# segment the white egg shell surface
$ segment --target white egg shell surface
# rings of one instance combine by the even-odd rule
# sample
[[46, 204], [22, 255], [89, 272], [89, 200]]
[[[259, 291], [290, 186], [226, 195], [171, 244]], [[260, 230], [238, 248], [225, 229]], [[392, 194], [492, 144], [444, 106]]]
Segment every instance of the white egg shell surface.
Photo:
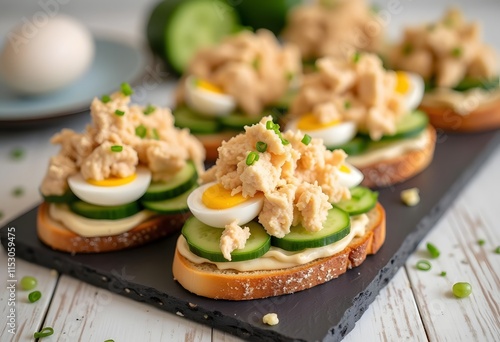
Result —
[[315, 130], [305, 130], [297, 128], [298, 122], [298, 118], [289, 122], [286, 127], [287, 130], [298, 131], [300, 130], [302, 133], [307, 134], [313, 138], [322, 139], [325, 146], [330, 147], [334, 147], [342, 145], [348, 142], [355, 137], [357, 131], [357, 127], [355, 123], [351, 121], [345, 121], [333, 126], [328, 127]]
[[88, 29], [76, 20], [66, 15], [59, 15], [42, 22], [38, 25], [25, 23], [17, 27], [7, 35], [0, 57], [0, 73], [5, 81], [13, 90], [26, 95], [38, 95], [52, 92], [62, 88], [72, 83], [85, 73], [91, 65], [94, 58], [95, 48], [92, 36]]
[[407, 92], [403, 95], [405, 99], [405, 104], [406, 108], [410, 111], [416, 109], [420, 104], [422, 100], [424, 93], [425, 87], [423, 79], [420, 75], [414, 73], [408, 72], [403, 72], [408, 76], [409, 82], [409, 88]]
[[69, 177], [68, 182], [69, 187], [78, 198], [86, 202], [97, 205], [108, 206], [120, 205], [133, 202], [139, 199], [146, 191], [151, 181], [151, 173], [148, 168], [138, 167], [136, 170], [137, 177], [131, 182], [123, 185], [115, 186], [98, 186], [90, 184], [82, 177], [81, 173], [78, 173]]
[[362, 172], [355, 167], [345, 162], [345, 166], [351, 171], [349, 172], [345, 172], [339, 169], [338, 168], [335, 172], [337, 173], [339, 183], [344, 186], [350, 188], [360, 185], [364, 178], [364, 176]]
[[210, 226], [218, 228], [223, 228], [237, 219], [239, 226], [249, 222], [259, 215], [262, 209], [264, 199], [262, 196], [250, 197], [243, 203], [227, 209], [212, 209], [205, 206], [202, 201], [203, 192], [208, 188], [216, 183], [212, 182], [201, 186], [194, 190], [188, 197], [187, 202], [189, 208], [192, 214], [200, 221]]
[[185, 81], [186, 101], [188, 106], [197, 112], [204, 115], [214, 117], [226, 116], [233, 112], [236, 107], [236, 100], [230, 95], [213, 92], [198, 86], [196, 80], [193, 76], [189, 76]]

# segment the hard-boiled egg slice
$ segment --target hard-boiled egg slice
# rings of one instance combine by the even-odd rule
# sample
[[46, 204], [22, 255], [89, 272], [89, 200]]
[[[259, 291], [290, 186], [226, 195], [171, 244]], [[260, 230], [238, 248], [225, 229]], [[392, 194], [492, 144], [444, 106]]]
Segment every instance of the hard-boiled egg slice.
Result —
[[330, 147], [334, 147], [342, 145], [350, 141], [356, 135], [357, 127], [355, 123], [351, 121], [344, 121], [344, 122], [337, 120], [326, 123], [320, 123], [313, 114], [306, 114], [299, 118], [291, 121], [287, 125], [285, 129], [295, 131], [300, 130], [301, 132], [309, 135], [313, 138], [322, 139], [325, 146]]
[[348, 163], [345, 163], [340, 166], [341, 167], [335, 171], [337, 172], [339, 183], [344, 186], [350, 188], [360, 185], [364, 178], [364, 174], [356, 168]]
[[188, 207], [195, 217], [204, 223], [212, 227], [223, 228], [227, 225], [236, 220], [240, 226], [256, 218], [262, 209], [264, 197], [261, 195], [245, 198], [240, 194], [231, 197], [231, 191], [225, 189], [222, 185], [215, 182], [211, 182], [201, 186], [193, 191], [189, 196], [187, 200]]
[[80, 173], [73, 175], [68, 178], [68, 184], [70, 188], [77, 197], [86, 202], [97, 205], [110, 206], [119, 205], [129, 203], [139, 199], [146, 191], [151, 182], [151, 173], [148, 168], [139, 167], [134, 175], [124, 178], [112, 178], [100, 181], [92, 180], [85, 180]]
[[214, 85], [208, 82], [190, 75], [186, 80], [185, 87], [186, 85], [186, 101], [189, 107], [201, 114], [216, 117], [229, 115], [236, 107], [236, 100], [231, 96], [223, 93], [221, 89]]
[[403, 71], [396, 71], [397, 81], [395, 89], [397, 92], [404, 96], [405, 103], [407, 110], [412, 110], [417, 108], [420, 104], [422, 100], [424, 94], [424, 90], [425, 86], [422, 77], [417, 74]]

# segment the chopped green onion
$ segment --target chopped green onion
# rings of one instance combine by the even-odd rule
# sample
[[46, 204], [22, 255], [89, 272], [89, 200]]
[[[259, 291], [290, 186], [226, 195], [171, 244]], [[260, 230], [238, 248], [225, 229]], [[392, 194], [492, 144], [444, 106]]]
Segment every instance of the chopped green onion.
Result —
[[347, 99], [344, 103], [344, 107], [346, 110], [351, 108], [352, 107], [352, 103], [348, 100]]
[[435, 258], [439, 257], [440, 253], [439, 249], [434, 245], [431, 243], [427, 243], [427, 249], [429, 252], [432, 258]]
[[259, 154], [257, 152], [251, 151], [247, 156], [246, 161], [246, 165], [250, 166], [254, 164], [254, 163], [260, 159]]
[[404, 45], [403, 48], [402, 53], [403, 51], [403, 55], [410, 55], [413, 51], [413, 45], [409, 43], [408, 43]]
[[447, 273], [446, 271], [442, 271], [440, 274], [440, 276], [444, 277], [448, 274]]
[[114, 342], [114, 340], [112, 339], [108, 339], [103, 342]]
[[356, 63], [358, 63], [361, 57], [361, 53], [358, 51], [357, 50], [354, 54], [353, 58], [353, 62]]
[[17, 187], [12, 190], [12, 195], [15, 197], [19, 197], [23, 195], [24, 193], [24, 189], [21, 187]]
[[51, 336], [54, 332], [53, 328], [51, 327], [45, 327], [39, 332], [35, 332], [33, 336], [35, 337], [33, 338], [41, 338]]
[[29, 276], [23, 276], [20, 281], [20, 285], [22, 290], [30, 290], [34, 289], [37, 285], [37, 280], [35, 277]]
[[267, 121], [266, 124], [266, 129], [270, 130], [274, 130], [275, 124], [275, 123], [271, 121]]
[[148, 104], [148, 106], [144, 109], [143, 113], [145, 114], [143, 115], [148, 115], [153, 113], [156, 109], [156, 107], [150, 104]]
[[30, 303], [33, 303], [37, 301], [41, 298], [41, 292], [39, 291], [34, 291], [30, 293], [29, 292], [28, 299]]
[[152, 131], [152, 135], [153, 139], [158, 140], [160, 140], [160, 136], [158, 130], [155, 128], [153, 128]]
[[119, 116], [123, 116], [125, 113], [126, 112], [117, 109], [116, 111], [115, 109], [115, 114]]
[[24, 155], [24, 150], [20, 148], [15, 148], [11, 150], [10, 155], [11, 159], [16, 160], [17, 160], [21, 159]]
[[478, 240], [477, 242], [479, 246], [482, 246], [487, 242], [483, 239]]
[[291, 71], [288, 71], [285, 75], [286, 80], [289, 82], [294, 79], [295, 75], [295, 73]]
[[111, 101], [111, 97], [108, 95], [103, 95], [101, 96], [101, 100], [103, 103], [107, 103]]
[[431, 269], [431, 265], [429, 261], [425, 260], [421, 260], [417, 262], [416, 266], [418, 270], [427, 271], [429, 271]]
[[452, 290], [453, 294], [457, 297], [459, 298], [463, 298], [467, 297], [472, 293], [472, 289], [471, 285], [467, 282], [458, 282], [453, 285]]
[[452, 56], [457, 57], [457, 58], [461, 56], [462, 54], [462, 49], [459, 47], [457, 47], [452, 50]]
[[114, 152], [121, 152], [123, 150], [123, 146], [119, 145], [115, 145], [111, 146], [111, 151]]
[[260, 58], [256, 57], [253, 61], [252, 63], [252, 67], [257, 70], [259, 69], [260, 65]]
[[286, 139], [281, 137], [281, 133], [280, 135], [280, 138], [283, 145], [288, 145], [290, 142]]
[[142, 139], [146, 137], [147, 132], [147, 128], [143, 125], [142, 124], [138, 126], [137, 126], [135, 130], [135, 134]]
[[497, 248], [493, 251], [497, 254], [500, 254], [500, 246], [496, 247]]
[[121, 86], [121, 90], [124, 95], [129, 96], [133, 94], [134, 92], [131, 86], [127, 83], [122, 83]]
[[265, 152], [267, 149], [267, 143], [260, 141], [259, 140], [256, 144], [256, 150], [259, 152]]
[[309, 145], [309, 144], [311, 141], [312, 140], [311, 136], [310, 136], [307, 134], [305, 134], [301, 141], [303, 144], [308, 145]]

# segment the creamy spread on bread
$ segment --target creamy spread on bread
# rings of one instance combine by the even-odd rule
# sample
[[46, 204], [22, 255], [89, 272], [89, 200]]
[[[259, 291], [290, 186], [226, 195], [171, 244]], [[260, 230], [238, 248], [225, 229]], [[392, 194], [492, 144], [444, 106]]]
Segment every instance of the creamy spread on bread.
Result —
[[259, 258], [242, 261], [214, 262], [196, 255], [191, 252], [185, 238], [181, 236], [177, 243], [177, 249], [182, 256], [196, 264], [209, 263], [216, 265], [218, 269], [224, 270], [233, 269], [239, 271], [247, 271], [270, 270], [292, 267], [305, 264], [317, 259], [331, 256], [344, 250], [355, 237], [363, 236], [369, 220], [366, 214], [362, 214], [351, 218], [351, 226], [350, 233], [342, 239], [334, 243], [322, 247], [310, 248], [296, 252], [286, 251], [280, 248], [272, 246], [269, 251]]
[[451, 108], [456, 113], [460, 115], [467, 115], [483, 107], [500, 100], [500, 90], [488, 90], [477, 88], [473, 88], [467, 91], [458, 91], [447, 88], [437, 88], [432, 91], [427, 93], [422, 100], [422, 105], [430, 107], [436, 107]]

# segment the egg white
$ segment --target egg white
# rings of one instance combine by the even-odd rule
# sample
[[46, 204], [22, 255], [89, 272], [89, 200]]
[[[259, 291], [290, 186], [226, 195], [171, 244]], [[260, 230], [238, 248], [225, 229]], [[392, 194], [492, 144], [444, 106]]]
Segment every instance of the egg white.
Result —
[[245, 202], [230, 208], [224, 209], [211, 209], [205, 206], [202, 201], [202, 196], [205, 190], [211, 186], [216, 184], [216, 182], [212, 182], [203, 185], [194, 190], [188, 197], [187, 202], [189, 208], [192, 214], [200, 221], [210, 226], [218, 228], [222, 228], [236, 220], [240, 226], [249, 222], [258, 216], [258, 215], [262, 209], [264, 200], [262, 196], [250, 198]]
[[307, 134], [313, 138], [322, 139], [325, 146], [330, 147], [334, 147], [342, 145], [348, 142], [353, 139], [357, 132], [357, 127], [355, 123], [351, 121], [345, 121], [333, 126], [316, 130], [304, 130], [297, 127], [299, 119], [296, 119], [289, 122], [286, 127], [286, 130], [299, 131], [299, 129], [302, 133]]
[[409, 87], [408, 92], [402, 95], [404, 98], [406, 109], [410, 111], [416, 109], [420, 104], [422, 100], [424, 93], [425, 87], [423, 78], [419, 75], [414, 73], [408, 72], [403, 72], [408, 76], [409, 80]]
[[186, 97], [186, 101], [189, 107], [201, 114], [208, 116], [217, 117], [229, 115], [236, 107], [236, 101], [233, 96], [212, 92], [197, 86], [194, 76], [191, 76], [186, 79], [185, 85]]
[[110, 206], [125, 204], [138, 200], [146, 191], [151, 181], [151, 173], [148, 168], [139, 167], [136, 171], [137, 177], [131, 182], [123, 185], [115, 186], [98, 186], [90, 184], [82, 177], [81, 173], [74, 174], [68, 178], [68, 184], [73, 193], [79, 198], [84, 201], [95, 205]]
[[360, 185], [364, 178], [364, 176], [362, 172], [355, 167], [350, 164], [346, 163], [345, 164], [350, 170], [349, 174], [338, 169], [335, 171], [338, 177], [338, 180], [340, 184], [346, 187], [351, 188]]

